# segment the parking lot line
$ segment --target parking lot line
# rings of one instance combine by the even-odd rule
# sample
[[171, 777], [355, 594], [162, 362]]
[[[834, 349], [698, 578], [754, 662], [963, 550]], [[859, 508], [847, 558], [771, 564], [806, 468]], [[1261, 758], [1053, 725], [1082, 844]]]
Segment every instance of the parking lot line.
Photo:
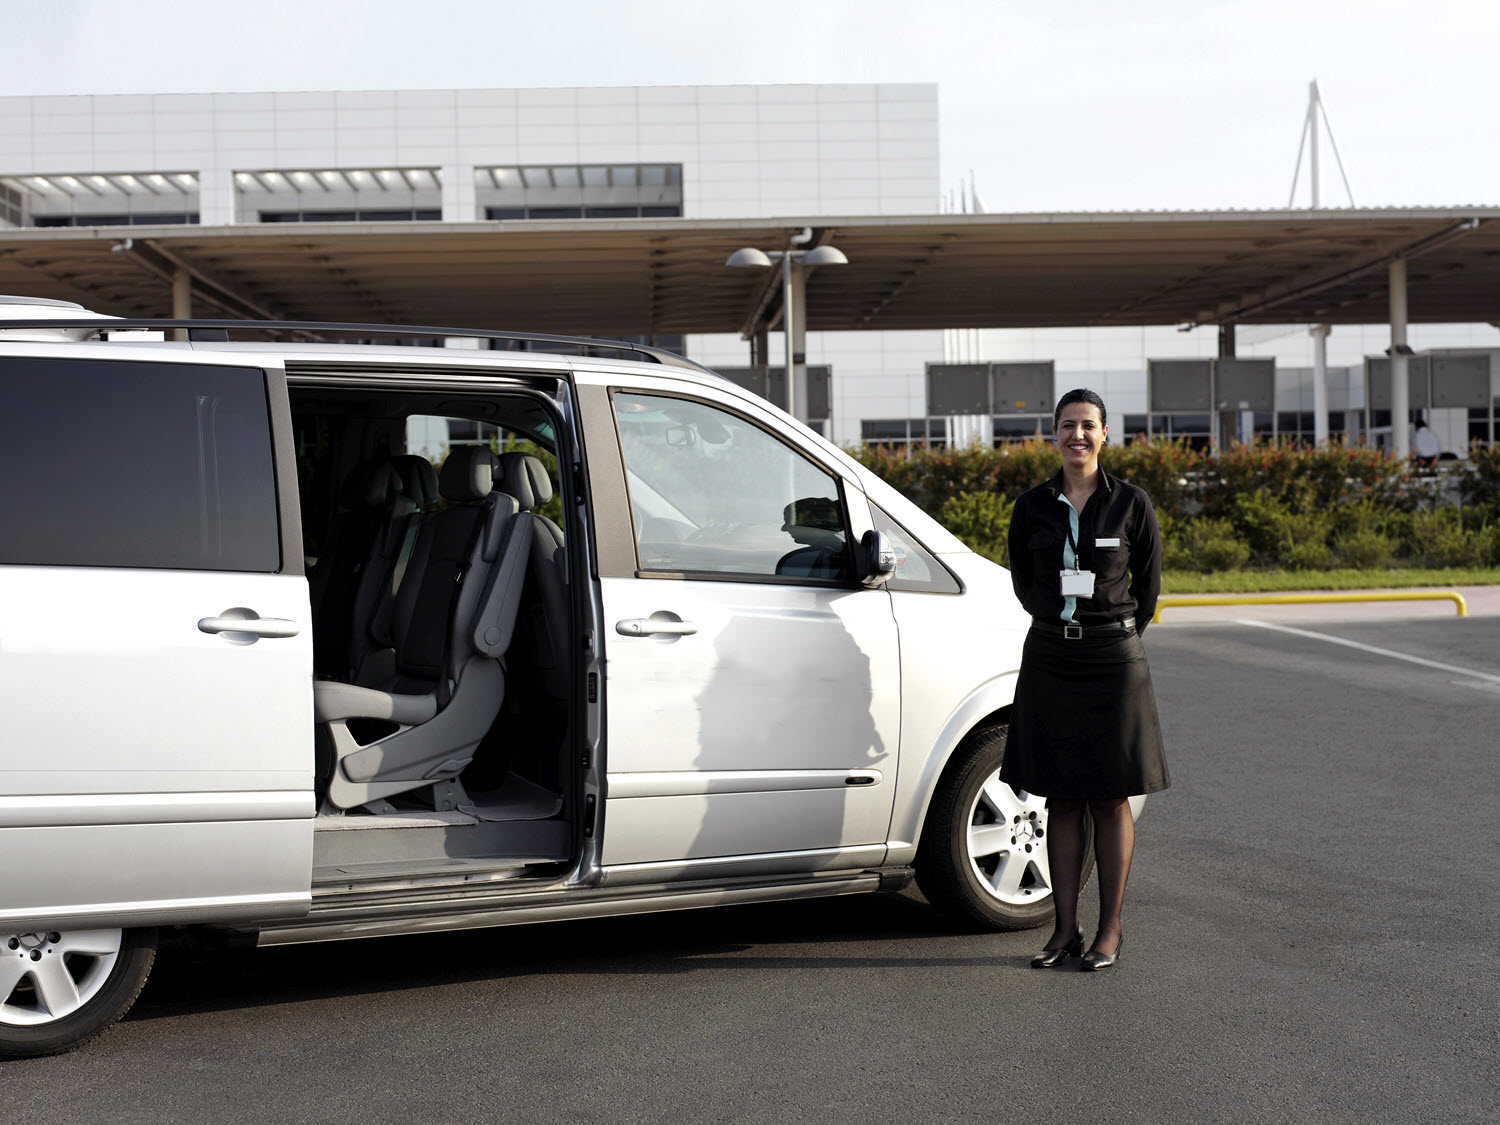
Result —
[[1236, 624], [1266, 629], [1327, 642], [1382, 656], [1447, 672], [1451, 672], [1500, 685], [1500, 675], [1480, 672], [1454, 665], [1435, 661], [1330, 635], [1278, 624], [1262, 620], [1238, 619]]

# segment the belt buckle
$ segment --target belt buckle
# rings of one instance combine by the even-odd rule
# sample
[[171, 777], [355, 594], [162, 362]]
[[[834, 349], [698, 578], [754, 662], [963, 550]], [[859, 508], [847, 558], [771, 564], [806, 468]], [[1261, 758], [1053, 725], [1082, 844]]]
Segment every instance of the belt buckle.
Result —
[[1076, 624], [1064, 624], [1064, 639], [1082, 639], [1083, 633], [1083, 626]]

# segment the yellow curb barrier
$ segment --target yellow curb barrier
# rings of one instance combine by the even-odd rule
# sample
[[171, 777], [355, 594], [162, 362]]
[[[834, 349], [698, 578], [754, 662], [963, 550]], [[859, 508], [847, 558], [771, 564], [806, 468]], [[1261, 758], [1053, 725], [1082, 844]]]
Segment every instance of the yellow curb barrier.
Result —
[[1467, 606], [1464, 597], [1456, 591], [1416, 591], [1345, 592], [1249, 595], [1161, 595], [1151, 621], [1155, 623], [1160, 622], [1163, 608], [1174, 607], [1373, 602], [1418, 601], [1451, 601], [1456, 605], [1456, 616], [1467, 616]]

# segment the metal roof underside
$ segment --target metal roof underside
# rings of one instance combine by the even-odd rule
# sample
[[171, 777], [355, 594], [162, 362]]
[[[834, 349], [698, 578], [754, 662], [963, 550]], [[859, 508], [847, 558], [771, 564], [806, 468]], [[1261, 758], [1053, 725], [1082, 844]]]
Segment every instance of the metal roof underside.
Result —
[[0, 230], [0, 292], [74, 300], [95, 311], [126, 316], [171, 315], [171, 272], [180, 265], [195, 275], [195, 314], [263, 315], [291, 319], [440, 324], [578, 334], [735, 332], [745, 330], [768, 287], [774, 316], [777, 303], [771, 271], [724, 268], [727, 255], [743, 245], [775, 250], [805, 225], [847, 253], [849, 265], [817, 269], [808, 281], [809, 327], [817, 331], [1237, 323], [1382, 323], [1387, 319], [1386, 266], [1393, 255], [1408, 256], [1410, 319], [1415, 322], [1500, 322], [1500, 207], [1399, 210], [973, 215], [716, 221], [687, 219], [456, 223], [290, 224]]

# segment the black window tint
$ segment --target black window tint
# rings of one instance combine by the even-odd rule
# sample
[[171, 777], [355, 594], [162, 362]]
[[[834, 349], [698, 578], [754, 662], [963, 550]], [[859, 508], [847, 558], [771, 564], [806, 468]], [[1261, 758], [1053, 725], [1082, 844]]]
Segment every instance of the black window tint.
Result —
[[255, 369], [85, 360], [0, 359], [0, 473], [12, 483], [0, 543], [0, 563], [272, 572], [279, 570], [280, 550], [269, 419], [263, 374]]
[[874, 527], [887, 536], [896, 552], [898, 560], [897, 570], [886, 585], [891, 590], [936, 593], [960, 593], [961, 587], [951, 573], [907, 531], [880, 508], [872, 504], [871, 508]]

